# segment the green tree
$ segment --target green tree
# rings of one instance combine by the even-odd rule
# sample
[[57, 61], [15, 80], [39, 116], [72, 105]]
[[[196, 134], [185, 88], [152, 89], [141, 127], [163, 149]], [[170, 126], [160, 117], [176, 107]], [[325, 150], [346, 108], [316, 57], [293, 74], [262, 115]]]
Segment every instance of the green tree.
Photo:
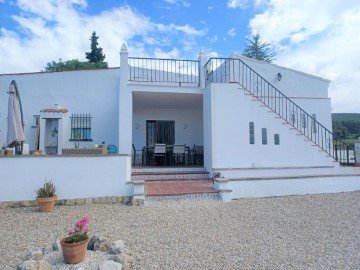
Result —
[[272, 52], [270, 52], [270, 47], [269, 49], [270, 44], [265, 42], [266, 43], [261, 43], [261, 34], [257, 33], [251, 37], [251, 39], [246, 38], [248, 42], [242, 53], [244, 56], [255, 59], [268, 62], [270, 63], [275, 59], [276, 53]]
[[334, 121], [333, 124], [333, 130], [334, 138], [337, 139], [344, 139], [348, 136], [348, 132], [347, 128], [343, 125], [343, 123], [338, 121]]
[[96, 41], [100, 38], [97, 36], [96, 37], [96, 32], [94, 31], [91, 36], [89, 40], [91, 41], [91, 51], [89, 52], [85, 52], [86, 58], [90, 62], [96, 63], [103, 62], [105, 58], [105, 56], [102, 52], [102, 48], [100, 47], [98, 47], [98, 42]]
[[105, 62], [94, 63], [92, 62], [82, 62], [77, 59], [67, 60], [69, 61], [63, 61], [59, 58], [59, 62], [51, 61], [53, 62], [48, 62], [46, 68], [45, 66], [45, 71], [59, 71], [70, 70], [87, 69], [91, 69], [108, 68], [108, 64]]

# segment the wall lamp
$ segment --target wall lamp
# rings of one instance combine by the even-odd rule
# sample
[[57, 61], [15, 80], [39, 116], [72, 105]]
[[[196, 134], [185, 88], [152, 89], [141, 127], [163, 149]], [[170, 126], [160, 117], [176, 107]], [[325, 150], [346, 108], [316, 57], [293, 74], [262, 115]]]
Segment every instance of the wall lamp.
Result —
[[282, 81], [281, 80], [283, 76], [280, 72], [277, 74], [278, 81]]

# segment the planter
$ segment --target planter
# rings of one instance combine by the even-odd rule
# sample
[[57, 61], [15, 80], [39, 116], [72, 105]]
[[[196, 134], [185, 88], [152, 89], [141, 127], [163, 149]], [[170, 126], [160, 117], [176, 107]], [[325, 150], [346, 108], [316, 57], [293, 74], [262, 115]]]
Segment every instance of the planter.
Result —
[[75, 243], [64, 243], [70, 238], [65, 238], [60, 241], [60, 242], [65, 263], [68, 264], [76, 264], [81, 262], [84, 260], [86, 253], [89, 240], [88, 236], [87, 239], [81, 242]]
[[37, 197], [36, 200], [38, 203], [39, 208], [41, 212], [49, 212], [53, 211], [55, 203], [57, 199], [57, 196], [52, 196], [54, 197], [41, 198]]

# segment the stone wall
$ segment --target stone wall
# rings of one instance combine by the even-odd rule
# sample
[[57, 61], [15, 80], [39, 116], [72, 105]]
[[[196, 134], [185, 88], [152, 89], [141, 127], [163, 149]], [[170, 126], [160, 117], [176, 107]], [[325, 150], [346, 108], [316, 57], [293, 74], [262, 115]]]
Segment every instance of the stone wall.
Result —
[[[56, 205], [61, 206], [71, 206], [75, 205], [94, 204], [117, 204], [132, 205], [139, 206], [144, 204], [143, 200], [134, 199], [130, 196], [110, 196], [108, 197], [85, 198], [67, 199], [61, 199], [56, 202]], [[23, 201], [16, 201], [0, 202], [0, 209], [8, 208], [29, 207], [37, 207], [37, 203], [36, 200], [25, 200]]]

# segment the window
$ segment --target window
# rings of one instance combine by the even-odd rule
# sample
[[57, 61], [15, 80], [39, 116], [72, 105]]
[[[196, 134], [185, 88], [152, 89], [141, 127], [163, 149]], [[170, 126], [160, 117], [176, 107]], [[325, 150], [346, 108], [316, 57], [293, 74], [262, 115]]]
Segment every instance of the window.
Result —
[[147, 120], [147, 145], [150, 146], [154, 145], [156, 143], [163, 143], [169, 145], [173, 145], [175, 142], [175, 121], [169, 121], [151, 120]]
[[294, 110], [293, 112], [290, 113], [290, 123], [294, 126], [296, 121], [295, 114]]
[[300, 115], [301, 119], [301, 128], [305, 129], [307, 127], [306, 118], [305, 114], [302, 114]]
[[33, 128], [37, 128], [39, 125], [40, 119], [40, 115], [33, 115], [33, 119], [32, 126]]
[[88, 114], [72, 114], [70, 118], [71, 118], [71, 136], [70, 141], [92, 141], [91, 136], [91, 121], [92, 117]]
[[249, 122], [249, 130], [250, 144], [255, 144], [255, 140], [254, 129], [254, 122]]
[[267, 129], [266, 128], [262, 128], [262, 144], [265, 145], [267, 144]]
[[312, 131], [313, 133], [317, 133], [316, 117], [316, 114], [313, 114], [311, 115], [313, 119], [311, 121], [311, 125]]
[[276, 145], [280, 145], [280, 138], [279, 134], [274, 134], [274, 144]]

